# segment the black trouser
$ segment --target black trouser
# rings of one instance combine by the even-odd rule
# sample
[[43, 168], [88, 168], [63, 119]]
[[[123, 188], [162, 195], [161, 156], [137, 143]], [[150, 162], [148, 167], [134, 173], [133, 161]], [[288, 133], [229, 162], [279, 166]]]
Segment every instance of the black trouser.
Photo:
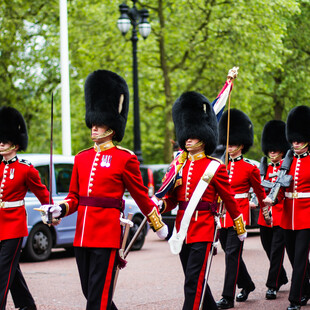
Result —
[[288, 300], [292, 303], [300, 304], [301, 297], [305, 295], [310, 295], [309, 274], [309, 259], [310, 237], [310, 229], [306, 229], [302, 230], [285, 230], [285, 241], [287, 252], [290, 262], [292, 266], [292, 275], [290, 291]]
[[19, 265], [20, 254], [22, 242], [23, 238], [13, 238], [15, 239], [2, 240], [0, 243], [0, 310], [4, 310], [6, 305], [7, 295], [9, 290], [11, 291], [12, 297], [16, 308], [21, 308], [27, 306], [34, 306], [35, 304], [27, 286]]
[[268, 288], [272, 288], [278, 290], [282, 284], [286, 284], [288, 281], [287, 277], [286, 272], [283, 266], [283, 262], [285, 251], [285, 243], [284, 232], [282, 228], [278, 226], [270, 227], [260, 226], [260, 237], [262, 245], [266, 253], [270, 263], [266, 285]]
[[75, 247], [75, 254], [83, 293], [87, 301], [86, 310], [94, 310], [117, 309], [112, 300], [113, 288], [116, 269], [116, 253], [117, 249], [105, 248], [95, 248]]
[[222, 296], [230, 300], [233, 300], [235, 295], [236, 285], [237, 284], [239, 288], [243, 288], [252, 290], [255, 286], [248, 272], [245, 264], [242, 258], [243, 244], [239, 239], [237, 233], [232, 226], [228, 228], [221, 228], [220, 233], [220, 242], [223, 249], [225, 253], [225, 274], [224, 285], [223, 289]]
[[[212, 243], [208, 242], [195, 242], [197, 243], [183, 244], [182, 249], [180, 253], [180, 258], [182, 265], [185, 277], [184, 292], [185, 298], [182, 310], [198, 310], [202, 296], [203, 288], [205, 284], [205, 275], [207, 264], [208, 257], [210, 252], [211, 246]], [[204, 298], [203, 309], [208, 310], [217, 310], [217, 307], [211, 292], [208, 284], [207, 284]]]

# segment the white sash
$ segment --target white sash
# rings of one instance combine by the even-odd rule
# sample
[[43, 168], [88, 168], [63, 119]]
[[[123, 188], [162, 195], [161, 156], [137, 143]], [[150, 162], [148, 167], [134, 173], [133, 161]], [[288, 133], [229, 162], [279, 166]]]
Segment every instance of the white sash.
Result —
[[193, 214], [203, 194], [207, 188], [217, 170], [220, 165], [220, 162], [213, 159], [206, 169], [203, 175], [194, 191], [192, 196], [185, 210], [183, 217], [181, 221], [179, 232], [176, 231], [176, 227], [174, 227], [172, 235], [168, 242], [169, 243], [172, 254], [179, 254], [181, 250], [184, 241], [187, 234], [187, 231]]

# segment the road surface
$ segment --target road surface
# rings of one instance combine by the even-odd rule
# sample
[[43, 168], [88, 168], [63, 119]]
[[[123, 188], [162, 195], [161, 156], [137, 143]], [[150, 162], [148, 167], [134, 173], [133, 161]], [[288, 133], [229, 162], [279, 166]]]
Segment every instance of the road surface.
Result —
[[[128, 263], [125, 269], [121, 270], [118, 279], [114, 300], [119, 310], [167, 310], [182, 309], [183, 297], [183, 283], [184, 279], [179, 257], [171, 254], [167, 242], [159, 240], [153, 232], [149, 230], [143, 250], [128, 253]], [[85, 300], [81, 290], [75, 259], [64, 252], [59, 251], [54, 253], [51, 259], [45, 262], [35, 263], [22, 262], [21, 267], [29, 287], [35, 299], [39, 310], [70, 310], [85, 309]], [[241, 303], [235, 302], [235, 309], [260, 310], [273, 310], [286, 309], [288, 305], [288, 299], [289, 283], [281, 288], [276, 300], [269, 301], [264, 298], [266, 290], [265, 284], [268, 264], [267, 258], [262, 248], [258, 234], [251, 233], [245, 242], [244, 251], [244, 260], [256, 286], [255, 291], [250, 294], [248, 301]], [[221, 297], [224, 275], [224, 254], [219, 245], [218, 253], [213, 259], [209, 282], [213, 295], [218, 301]], [[286, 255], [284, 263], [289, 279], [291, 278], [291, 268]], [[11, 297], [9, 295], [7, 309], [14, 309]], [[310, 309], [310, 304], [302, 309]]]

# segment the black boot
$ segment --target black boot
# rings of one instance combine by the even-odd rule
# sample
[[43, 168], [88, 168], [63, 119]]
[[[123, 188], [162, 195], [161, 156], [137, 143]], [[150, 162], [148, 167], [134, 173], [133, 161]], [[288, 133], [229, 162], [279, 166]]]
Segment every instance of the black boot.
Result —
[[226, 299], [228, 298], [223, 297], [220, 301], [216, 302], [216, 306], [217, 304], [218, 309], [227, 309], [234, 308], [234, 301], [232, 300]]
[[300, 310], [301, 308], [301, 306], [293, 303], [290, 303], [290, 306], [286, 309], [289, 310]]
[[255, 290], [255, 286], [254, 283], [252, 287], [247, 289], [245, 288], [242, 289], [240, 293], [236, 296], [236, 301], [241, 302], [243, 302], [247, 300], [248, 296], [250, 293], [251, 292]]
[[266, 293], [266, 299], [271, 300], [276, 299], [277, 290], [272, 288], [268, 288], [267, 292]]
[[308, 295], [304, 295], [306, 296], [302, 296], [301, 301], [301, 306], [306, 306], [308, 301], [310, 298]]
[[37, 309], [36, 305], [31, 305], [33, 306], [25, 306], [19, 309], [20, 310], [37, 310]]

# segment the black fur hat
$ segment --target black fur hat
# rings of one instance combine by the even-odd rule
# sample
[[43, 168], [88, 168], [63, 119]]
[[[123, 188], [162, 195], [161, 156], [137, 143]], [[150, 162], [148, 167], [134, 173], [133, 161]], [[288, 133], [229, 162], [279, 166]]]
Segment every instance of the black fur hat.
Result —
[[264, 126], [261, 139], [261, 144], [262, 150], [266, 156], [268, 156], [268, 152], [273, 151], [279, 151], [284, 153], [284, 156], [290, 147], [290, 145], [287, 140], [285, 132], [286, 126], [285, 122], [284, 122], [280, 120], [272, 120], [268, 122]]
[[16, 145], [19, 145], [19, 150], [24, 152], [27, 148], [28, 144], [28, 140], [27, 127], [25, 121], [23, 117], [19, 111], [12, 107], [5, 106], [0, 108], [0, 141], [5, 142], [11, 142]]
[[[253, 144], [254, 135], [253, 130], [253, 125], [251, 121], [247, 115], [243, 112], [237, 109], [230, 109], [230, 117], [229, 140], [229, 145], [245, 145], [241, 152], [244, 154], [248, 151]], [[219, 144], [226, 145], [227, 135], [227, 129], [228, 111], [226, 110], [223, 114], [219, 122]]]
[[87, 127], [91, 128], [93, 124], [101, 126], [105, 125], [114, 130], [115, 134], [114, 139], [119, 142], [123, 139], [126, 125], [129, 105], [129, 92], [127, 84], [125, 80], [117, 74], [113, 72], [105, 70], [98, 70], [89, 74], [85, 82], [85, 96], [86, 112], [85, 119]]
[[186, 140], [190, 138], [195, 138], [199, 139], [205, 143], [205, 151], [206, 155], [210, 155], [214, 150], [216, 146], [218, 137], [218, 125], [216, 117], [212, 107], [208, 99], [198, 92], [190, 91], [182, 94], [175, 102], [172, 108], [172, 115], [175, 127], [177, 140], [180, 146], [183, 150], [186, 150], [185, 145]]
[[287, 118], [286, 127], [286, 135], [287, 139], [290, 143], [297, 142], [310, 142], [310, 108], [306, 106], [302, 105], [303, 106], [298, 106], [292, 109], [289, 113]]

